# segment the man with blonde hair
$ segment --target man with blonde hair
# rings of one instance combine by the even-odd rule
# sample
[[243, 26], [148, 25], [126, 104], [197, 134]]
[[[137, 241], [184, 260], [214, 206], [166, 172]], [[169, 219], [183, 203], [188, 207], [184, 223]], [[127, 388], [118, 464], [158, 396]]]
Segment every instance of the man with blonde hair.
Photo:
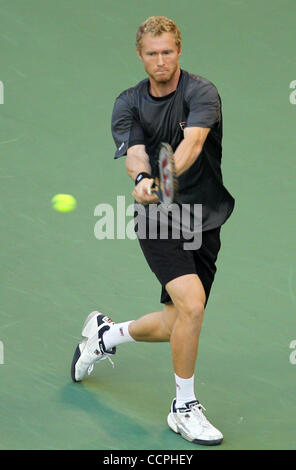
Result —
[[223, 184], [221, 168], [222, 146], [222, 123], [221, 100], [216, 88], [211, 82], [200, 76], [191, 74], [180, 68], [179, 62], [182, 46], [180, 31], [174, 21], [162, 16], [156, 16], [147, 19], [137, 30], [136, 43], [138, 57], [143, 62], [148, 78], [120, 94], [115, 101], [112, 117], [112, 134], [117, 147], [115, 158], [126, 156], [126, 171], [135, 183], [133, 194], [135, 201], [145, 209], [146, 221], [149, 225], [149, 208], [151, 204], [159, 204], [158, 197], [151, 192], [155, 177], [159, 175], [158, 164], [158, 148], [161, 141], [172, 145], [179, 186], [177, 202], [179, 206], [202, 204], [202, 244], [197, 250], [185, 250], [182, 237], [162, 239], [138, 236], [141, 248], [150, 267], [161, 283], [161, 303], [165, 304], [162, 311], [147, 314], [134, 321], [115, 323], [99, 312], [92, 312], [86, 320], [82, 332], [83, 339], [76, 348], [72, 365], [72, 377], [74, 381], [81, 381], [87, 370], [91, 371], [95, 363], [115, 353], [118, 345], [127, 342], [170, 342], [176, 385], [176, 396], [173, 400], [167, 420], [169, 427], [189, 441], [205, 445], [216, 445], [222, 442], [224, 435], [205, 418], [203, 407], [196, 398], [194, 387], [194, 372], [203, 317], [216, 271], [216, 261], [220, 246], [220, 229], [234, 209], [234, 200]]

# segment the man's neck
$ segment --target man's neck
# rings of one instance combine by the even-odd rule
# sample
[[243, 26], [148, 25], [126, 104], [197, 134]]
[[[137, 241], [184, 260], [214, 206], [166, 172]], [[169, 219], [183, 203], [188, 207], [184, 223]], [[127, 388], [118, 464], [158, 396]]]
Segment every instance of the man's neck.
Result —
[[168, 95], [176, 90], [177, 88], [181, 73], [181, 70], [179, 66], [178, 68], [173, 76], [169, 82], [163, 83], [157, 82], [150, 77], [149, 76], [150, 84], [150, 94], [155, 97], [162, 97]]

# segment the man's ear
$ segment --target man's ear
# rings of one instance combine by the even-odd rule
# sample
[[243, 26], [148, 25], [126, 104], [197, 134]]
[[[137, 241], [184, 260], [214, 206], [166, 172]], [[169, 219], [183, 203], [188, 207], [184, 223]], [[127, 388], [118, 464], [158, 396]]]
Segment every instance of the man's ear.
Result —
[[140, 49], [136, 49], [137, 54], [140, 60], [143, 61], [141, 53], [141, 50]]

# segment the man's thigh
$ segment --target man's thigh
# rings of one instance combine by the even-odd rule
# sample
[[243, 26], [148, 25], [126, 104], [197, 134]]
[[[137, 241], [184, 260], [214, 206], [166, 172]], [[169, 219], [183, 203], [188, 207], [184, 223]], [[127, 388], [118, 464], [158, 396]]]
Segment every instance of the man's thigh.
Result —
[[171, 298], [175, 300], [175, 303], [173, 302], [166, 303], [162, 312], [162, 319], [165, 329], [171, 333], [179, 313], [179, 309], [192, 307], [193, 305], [200, 304], [204, 305], [206, 300], [205, 292], [202, 283], [196, 274], [189, 274], [187, 275], [181, 276], [167, 283], [166, 286]]
[[189, 309], [193, 307], [201, 304], [204, 306], [206, 302], [206, 296], [204, 288], [202, 282], [196, 274], [187, 274], [176, 278], [168, 282], [165, 286], [165, 288], [169, 295], [177, 311], [177, 313], [185, 309]]

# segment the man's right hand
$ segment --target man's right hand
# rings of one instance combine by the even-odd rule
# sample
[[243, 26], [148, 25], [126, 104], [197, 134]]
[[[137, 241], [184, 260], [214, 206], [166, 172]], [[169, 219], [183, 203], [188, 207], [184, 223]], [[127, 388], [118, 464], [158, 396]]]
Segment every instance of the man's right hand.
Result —
[[154, 182], [154, 179], [150, 178], [143, 178], [135, 187], [133, 192], [132, 195], [137, 202], [142, 204], [145, 205], [153, 203], [156, 203], [160, 202], [158, 196], [154, 194], [151, 194], [151, 188]]

